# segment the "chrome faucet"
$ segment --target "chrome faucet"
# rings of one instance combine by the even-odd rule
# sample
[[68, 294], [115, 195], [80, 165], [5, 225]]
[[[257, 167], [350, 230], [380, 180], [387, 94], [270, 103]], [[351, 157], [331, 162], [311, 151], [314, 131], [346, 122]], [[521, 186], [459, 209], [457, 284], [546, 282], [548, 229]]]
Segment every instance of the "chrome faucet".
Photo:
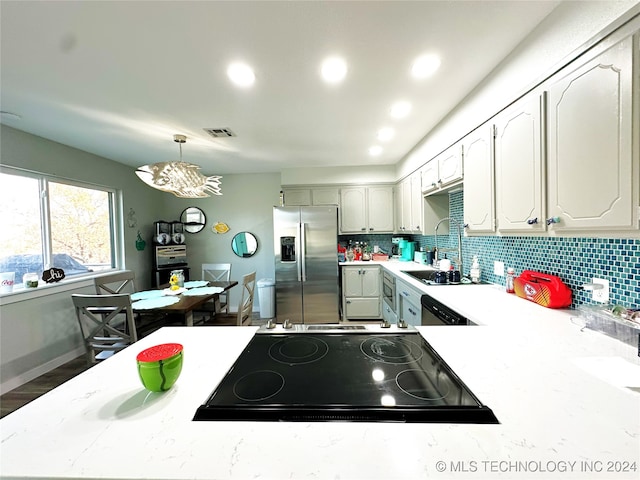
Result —
[[[445, 221], [449, 221], [450, 225], [453, 224], [457, 227], [458, 245], [457, 253], [458, 257], [451, 260], [458, 262], [459, 267], [460, 275], [464, 276], [463, 268], [462, 245], [461, 225], [451, 217], [446, 217], [438, 221], [435, 228], [435, 249], [434, 262], [437, 267], [438, 264], [440, 251], [438, 248], [438, 229], [441, 223]], [[454, 251], [456, 250], [450, 249], [443, 249], [443, 251]]]

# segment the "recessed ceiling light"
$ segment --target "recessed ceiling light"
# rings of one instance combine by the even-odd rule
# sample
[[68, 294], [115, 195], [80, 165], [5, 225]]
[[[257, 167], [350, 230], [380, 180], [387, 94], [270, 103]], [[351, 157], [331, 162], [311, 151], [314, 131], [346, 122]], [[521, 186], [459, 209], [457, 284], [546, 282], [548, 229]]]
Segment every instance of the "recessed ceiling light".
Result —
[[392, 105], [390, 111], [390, 115], [394, 118], [398, 119], [405, 118], [410, 112], [412, 108], [411, 104], [406, 101], [398, 101]]
[[255, 75], [253, 70], [249, 65], [242, 63], [238, 62], [230, 64], [227, 70], [227, 74], [231, 81], [238, 86], [243, 87], [249, 87], [253, 85], [255, 81]]
[[437, 55], [433, 54], [427, 54], [417, 58], [413, 63], [411, 72], [413, 77], [419, 79], [427, 78], [437, 71], [441, 63], [440, 59]]
[[394, 129], [390, 127], [384, 127], [379, 130], [377, 134], [377, 137], [379, 141], [385, 142], [390, 140], [394, 137], [395, 133]]
[[330, 57], [323, 61], [321, 68], [321, 73], [324, 80], [328, 83], [336, 84], [341, 82], [345, 78], [347, 71], [347, 65], [345, 61], [341, 58], [337, 57]]
[[377, 145], [375, 145], [369, 148], [369, 155], [373, 156], [377, 156], [381, 154], [383, 150], [381, 146]]

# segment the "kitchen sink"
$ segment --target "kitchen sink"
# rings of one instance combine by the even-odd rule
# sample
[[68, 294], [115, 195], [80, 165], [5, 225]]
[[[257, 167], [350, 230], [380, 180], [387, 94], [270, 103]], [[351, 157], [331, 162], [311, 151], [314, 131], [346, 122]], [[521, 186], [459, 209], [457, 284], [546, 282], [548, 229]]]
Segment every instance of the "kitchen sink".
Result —
[[[436, 270], [418, 270], [416, 271], [402, 271], [400, 272], [410, 276], [419, 281], [428, 285], [448, 286], [465, 285], [479, 285], [475, 283], [472, 283], [469, 278], [463, 277], [459, 283], [435, 283], [435, 276], [438, 271]], [[484, 284], [487, 282], [481, 282], [478, 284]]]

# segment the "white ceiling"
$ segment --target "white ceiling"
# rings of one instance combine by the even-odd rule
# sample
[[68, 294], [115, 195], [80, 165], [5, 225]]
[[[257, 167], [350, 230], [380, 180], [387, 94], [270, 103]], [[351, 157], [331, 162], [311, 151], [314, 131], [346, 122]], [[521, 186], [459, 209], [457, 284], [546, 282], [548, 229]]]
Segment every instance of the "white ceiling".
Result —
[[[179, 150], [172, 137], [176, 132], [189, 137], [183, 148], [183, 159], [201, 165], [205, 174], [272, 172], [298, 167], [396, 164], [510, 52], [560, 2], [554, 1], [508, 1], [250, 2], [182, 1], [32, 2], [0, 1], [1, 25], [1, 109], [21, 116], [1, 115], [4, 124], [132, 166], [177, 159]], [[348, 60], [348, 78], [339, 86], [324, 85], [319, 74], [321, 60], [336, 53]], [[239, 89], [228, 82], [226, 66], [236, 59], [253, 65], [257, 79], [252, 89]], [[409, 75], [412, 60], [424, 53], [437, 53], [443, 61], [440, 70], [432, 77], [418, 82]], [[377, 143], [375, 134], [382, 126], [393, 126], [397, 133], [378, 158], [369, 157], [368, 148]], [[411, 101], [414, 107], [408, 119], [392, 121], [388, 113], [390, 105], [399, 98]], [[238, 137], [216, 140], [202, 130], [211, 127], [229, 127]]]

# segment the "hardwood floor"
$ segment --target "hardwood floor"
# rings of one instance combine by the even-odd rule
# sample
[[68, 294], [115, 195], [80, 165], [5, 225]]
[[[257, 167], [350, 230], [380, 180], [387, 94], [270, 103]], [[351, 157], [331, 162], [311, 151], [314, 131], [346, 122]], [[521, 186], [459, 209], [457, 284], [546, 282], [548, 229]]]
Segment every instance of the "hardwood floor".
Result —
[[0, 418], [5, 416], [44, 394], [84, 371], [88, 368], [85, 355], [83, 355], [51, 371], [46, 373], [35, 379], [0, 396]]

